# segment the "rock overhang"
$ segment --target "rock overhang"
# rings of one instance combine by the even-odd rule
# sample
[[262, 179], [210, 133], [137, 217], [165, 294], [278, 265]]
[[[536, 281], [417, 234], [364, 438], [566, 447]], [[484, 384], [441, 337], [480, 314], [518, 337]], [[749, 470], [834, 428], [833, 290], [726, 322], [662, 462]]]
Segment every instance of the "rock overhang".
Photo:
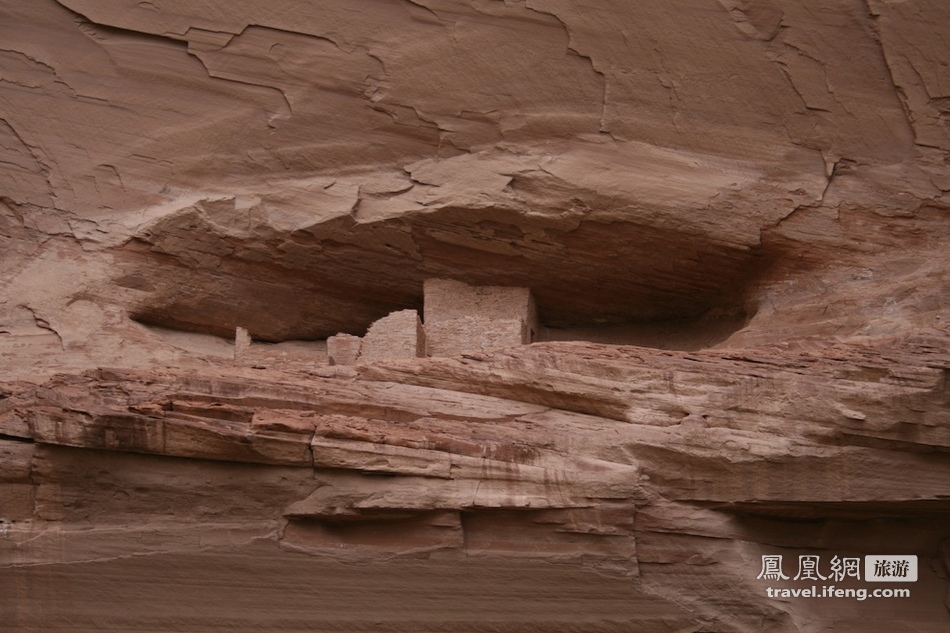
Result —
[[[134, 310], [137, 320], [217, 333], [233, 330], [233, 319], [241, 313], [256, 339], [321, 338], [338, 331], [360, 331], [382, 313], [420, 305], [424, 279], [436, 276], [452, 277], [474, 285], [528, 286], [535, 293], [544, 324], [563, 326], [697, 318], [709, 309], [741, 305], [744, 288], [764, 259], [759, 249], [709, 242], [702, 237], [625, 222], [582, 221], [573, 229], [553, 227], [511, 212], [494, 212], [495, 220], [465, 219], [451, 210], [411, 219], [390, 220], [385, 226], [367, 226], [345, 221], [292, 235], [284, 244], [252, 242], [190, 228], [171, 218], [162, 233], [176, 236], [174, 245], [140, 239], [123, 250], [124, 272], [117, 282], [147, 276], [149, 270], [176, 283], [149, 291]], [[412, 250], [403, 250], [387, 237], [395, 234]]]
[[810, 199], [823, 179], [809, 181], [792, 196], [787, 189], [810, 178], [801, 172], [776, 185], [761, 182], [764, 166], [725, 164], [712, 158], [653, 150], [652, 161], [665, 161], [665, 180], [655, 168], [634, 165], [621, 168], [609, 162], [631, 157], [634, 148], [612, 144], [608, 149], [595, 144], [579, 156], [576, 150], [527, 158], [500, 151], [412, 165], [403, 176], [375, 173], [305, 185], [199, 201], [129, 229], [133, 237], [120, 251], [124, 269], [118, 285], [155, 267], [178, 284], [133, 294], [132, 314], [143, 322], [228, 335], [236, 323], [231, 313], [252, 317], [248, 326], [256, 339], [322, 338], [340, 331], [361, 334], [370, 323], [393, 310], [421, 307], [423, 280], [434, 277], [454, 278], [470, 284], [529, 287], [536, 297], [542, 322], [550, 327], [695, 319], [710, 310], [740, 313], [749, 309], [748, 285], [768, 267], [771, 257], [760, 244], [760, 232], [793, 211], [792, 205]]

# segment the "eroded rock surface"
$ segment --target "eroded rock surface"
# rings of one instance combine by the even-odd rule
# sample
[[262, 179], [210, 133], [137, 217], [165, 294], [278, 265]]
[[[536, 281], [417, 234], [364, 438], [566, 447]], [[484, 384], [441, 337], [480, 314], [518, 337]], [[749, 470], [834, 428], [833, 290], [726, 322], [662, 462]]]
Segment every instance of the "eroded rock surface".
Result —
[[[247, 0], [0, 0], [0, 596], [0, 620], [12, 630], [563, 631], [945, 631], [950, 625], [950, 308], [950, 135], [950, 6], [940, 0], [704, 0], [583, 3], [575, 0], [330, 0], [312, 3]], [[537, 309], [536, 343], [477, 353], [360, 362], [355, 338], [388, 314], [423, 309], [424, 281], [433, 279], [530, 289]], [[777, 599], [766, 596], [760, 557], [786, 557], [915, 554], [921, 571], [908, 600]]]

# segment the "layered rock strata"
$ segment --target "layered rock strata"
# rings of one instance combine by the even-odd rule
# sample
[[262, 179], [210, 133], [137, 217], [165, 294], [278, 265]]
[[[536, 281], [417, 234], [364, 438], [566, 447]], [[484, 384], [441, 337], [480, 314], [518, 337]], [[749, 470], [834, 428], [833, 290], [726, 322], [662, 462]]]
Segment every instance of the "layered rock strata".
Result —
[[[0, 0], [0, 628], [16, 631], [726, 631], [946, 631], [950, 626], [950, 438], [950, 263], [949, 4], [941, 0], [662, 0], [583, 2], [576, 0], [201, 0]], [[909, 599], [770, 597], [768, 589], [821, 586], [796, 566], [807, 559], [828, 579], [831, 561], [870, 555], [916, 555], [919, 579], [906, 585], [835, 580], [839, 589], [910, 588]], [[474, 315], [437, 309], [439, 291], [468, 292], [466, 286], [519, 289], [501, 313]], [[765, 579], [765, 560], [780, 556], [788, 579]], [[424, 358], [418, 315], [424, 315], [430, 357]]]
[[[318, 555], [321, 559], [379, 564], [383, 574], [400, 570], [405, 556], [480, 568], [480, 558], [520, 557], [531, 570], [558, 560], [602, 573], [606, 597], [628, 595], [630, 604], [613, 612], [618, 621], [648, 629], [683, 626], [700, 618], [719, 630], [794, 630], [810, 620], [810, 606], [770, 600], [755, 577], [763, 553], [850, 555], [870, 547], [918, 555], [922, 569], [913, 600], [888, 605], [887, 626], [935, 627], [945, 619], [946, 563], [939, 555], [947, 533], [950, 436], [946, 424], [950, 356], [921, 348], [875, 353], [843, 346], [831, 354], [765, 354], [753, 351], [682, 353], [583, 344], [547, 343], [462, 359], [424, 359], [363, 365], [347, 378], [277, 372], [266, 379], [252, 370], [178, 371], [99, 370], [54, 378], [40, 386], [19, 385], [3, 399], [4, 499], [9, 528], [1, 541], [8, 589], [30, 581], [34, 564], [74, 572], [137, 553], [160, 558], [187, 555], [222, 561], [240, 553], [253, 571], [261, 548]], [[847, 604], [824, 612], [822, 627], [839, 627], [861, 621]], [[28, 609], [10, 615], [23, 628], [39, 626], [43, 616]], [[591, 613], [576, 622], [597, 629], [608, 625]], [[886, 528], [896, 541], [885, 546], [875, 534]]]

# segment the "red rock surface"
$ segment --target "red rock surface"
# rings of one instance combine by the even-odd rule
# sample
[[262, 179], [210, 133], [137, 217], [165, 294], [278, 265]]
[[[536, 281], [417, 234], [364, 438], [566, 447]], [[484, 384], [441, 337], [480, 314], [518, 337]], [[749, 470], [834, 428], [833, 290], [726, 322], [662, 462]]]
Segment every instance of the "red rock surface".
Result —
[[[950, 7], [939, 0], [704, 0], [583, 3], [575, 0], [328, 0], [317, 3], [204, 0], [0, 0], [0, 629], [15, 631], [946, 631], [950, 626], [950, 135]], [[360, 335], [390, 312], [423, 309], [423, 283], [433, 278], [530, 289], [537, 303], [540, 342], [476, 354], [330, 365], [325, 338], [338, 332]], [[778, 553], [793, 576], [798, 556], [841, 557], [916, 554], [920, 574], [907, 599], [779, 599], [767, 596], [761, 557]]]

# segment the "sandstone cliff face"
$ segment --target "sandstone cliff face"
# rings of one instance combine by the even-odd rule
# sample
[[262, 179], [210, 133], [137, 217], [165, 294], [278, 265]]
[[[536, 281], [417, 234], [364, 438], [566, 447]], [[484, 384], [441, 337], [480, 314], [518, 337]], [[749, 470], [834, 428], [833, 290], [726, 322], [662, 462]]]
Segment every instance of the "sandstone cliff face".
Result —
[[[950, 625], [950, 132], [950, 6], [939, 0], [700, 0], [581, 3], [577, 0], [392, 0], [260, 1], [0, 0], [0, 602], [0, 620], [12, 631], [364, 631], [945, 631]], [[340, 332], [359, 336], [387, 313], [422, 309], [425, 280], [530, 288], [537, 306], [540, 342], [483, 353], [330, 366], [324, 339]], [[906, 599], [769, 598], [761, 557], [781, 554], [792, 577], [800, 556], [837, 557], [917, 555], [920, 576]]]

